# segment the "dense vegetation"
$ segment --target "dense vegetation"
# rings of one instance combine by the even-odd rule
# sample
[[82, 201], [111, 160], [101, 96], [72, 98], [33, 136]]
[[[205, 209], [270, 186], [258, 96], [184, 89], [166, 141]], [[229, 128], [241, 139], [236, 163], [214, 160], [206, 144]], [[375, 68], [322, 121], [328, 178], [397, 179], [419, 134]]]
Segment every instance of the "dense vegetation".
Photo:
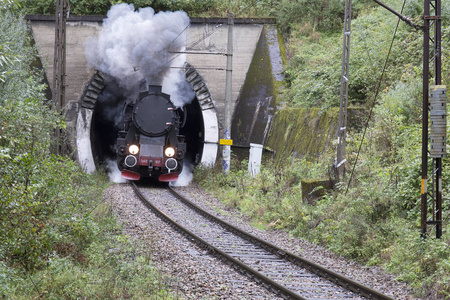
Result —
[[[219, 169], [214, 173], [198, 170], [196, 176], [203, 186], [231, 205], [240, 209], [253, 218], [255, 224], [264, 227], [285, 229], [296, 235], [327, 246], [338, 253], [370, 265], [381, 265], [414, 287], [417, 294], [427, 299], [450, 298], [450, 234], [448, 230], [450, 213], [449, 188], [449, 168], [444, 166], [444, 215], [444, 234], [440, 240], [434, 239], [434, 226], [429, 226], [428, 239], [420, 239], [420, 198], [422, 91], [422, 33], [400, 22], [396, 30], [398, 20], [387, 11], [379, 7], [364, 5], [358, 9], [352, 23], [349, 99], [351, 104], [367, 111], [374, 105], [373, 117], [369, 121], [364, 141], [360, 130], [349, 132], [347, 151], [347, 178], [338, 184], [335, 190], [314, 201], [302, 200], [301, 180], [318, 177], [325, 178], [334, 177], [329, 170], [335, 155], [332, 148], [316, 162], [303, 159], [290, 160], [285, 164], [267, 162], [259, 175], [254, 178], [246, 176], [246, 162], [235, 162], [233, 170], [225, 177]], [[289, 89], [282, 95], [286, 107], [319, 107], [325, 109], [339, 105], [342, 40], [342, 33], [334, 28], [318, 27], [314, 18], [307, 20], [293, 20], [284, 32], [290, 52], [285, 72]], [[422, 4], [407, 0], [402, 14], [410, 16], [417, 24], [421, 24]], [[443, 0], [443, 44], [449, 40], [450, 28], [448, 24], [450, 5]], [[448, 84], [450, 79], [447, 63], [450, 56], [449, 50], [443, 47], [443, 84]], [[402, 10], [402, 1], [383, 1], [398, 11]], [[387, 56], [386, 71], [381, 75]], [[349, 174], [355, 166], [351, 183]], [[360, 142], [362, 146], [356, 163]], [[448, 157], [443, 164], [448, 167]], [[393, 45], [388, 58], [392, 40]]]
[[[429, 226], [429, 236], [425, 241], [419, 237], [420, 215], [420, 185], [422, 34], [401, 22], [393, 39], [398, 19], [369, 0], [353, 0], [353, 11], [349, 95], [351, 104], [367, 111], [374, 105], [374, 112], [363, 141], [361, 131], [349, 132], [347, 152], [347, 171], [356, 163], [350, 186], [348, 176], [335, 190], [312, 202], [302, 201], [301, 179], [331, 176], [329, 169], [334, 157], [334, 149], [330, 149], [318, 162], [300, 158], [283, 164], [268, 162], [262, 167], [261, 174], [253, 178], [246, 175], [246, 162], [234, 162], [233, 170], [224, 176], [220, 170], [196, 170], [196, 179], [207, 189], [253, 218], [256, 226], [289, 230], [293, 234], [327, 246], [337, 252], [369, 265], [381, 265], [415, 287], [417, 294], [428, 299], [450, 297], [449, 174], [448, 159], [444, 159], [444, 235], [439, 241], [433, 238], [433, 226]], [[51, 135], [56, 127], [65, 123], [45, 105], [39, 71], [30, 68], [35, 52], [30, 44], [27, 32], [19, 13], [54, 14], [54, 0], [1, 0], [0, 38], [0, 198], [1, 243], [0, 247], [0, 288], [0, 295], [10, 295], [14, 298], [40, 297], [45, 298], [120, 298], [126, 295], [142, 295], [163, 284], [155, 274], [147, 257], [131, 246], [120, 232], [106, 204], [101, 201], [99, 185], [106, 185], [100, 178], [83, 175], [73, 161], [49, 154]], [[185, 10], [192, 16], [224, 16], [227, 7], [238, 17], [275, 17], [287, 44], [288, 60], [285, 70], [288, 88], [282, 97], [287, 107], [318, 107], [325, 109], [338, 105], [341, 68], [343, 1], [339, 0], [228, 0], [136, 0], [132, 1], [92, 0], [71, 0], [71, 15], [92, 14], [105, 15], [112, 4], [125, 2], [134, 3], [136, 8], [150, 6], [157, 10]], [[446, 44], [450, 37], [450, 3], [443, 0], [443, 83], [448, 84], [450, 79], [449, 54]], [[422, 2], [407, 0], [402, 12], [421, 25]], [[387, 4], [401, 12], [403, 0], [385, 0]], [[146, 267], [139, 273], [132, 273], [134, 264], [143, 262]], [[393, 40], [393, 45], [384, 75], [380, 74]], [[102, 276], [98, 285], [88, 285], [100, 271]], [[111, 254], [110, 248], [119, 249], [120, 255]], [[356, 157], [361, 141], [362, 146], [358, 161]]]
[[55, 129], [64, 126], [63, 119], [49, 107], [44, 96], [41, 71], [32, 67], [37, 53], [31, 45], [31, 37], [16, 4], [12, 1], [0, 0], [0, 200], [0, 298], [7, 299], [81, 299], [143, 298], [147, 295], [157, 295], [165, 299], [170, 299], [164, 278], [153, 266], [145, 250], [133, 245], [123, 233], [109, 207], [101, 196], [107, 182], [103, 176], [91, 176], [83, 174], [79, 166], [71, 159], [51, 154], [52, 140]]
[[[170, 11], [182, 10], [187, 12], [192, 17], [207, 16], [220, 17], [224, 17], [228, 8], [237, 17], [276, 17], [283, 31], [288, 32], [300, 24], [309, 23], [313, 30], [340, 30], [343, 17], [344, 8], [341, 0], [324, 0], [318, 1], [298, 0], [294, 1], [290, 0], [230, 0], [226, 1], [218, 0], [126, 0], [71, 0], [71, 6], [70, 13], [76, 15], [105, 15], [112, 5], [122, 3], [128, 3], [133, 4], [136, 9], [151, 6], [156, 12], [169, 10]], [[54, 14], [55, 8], [55, 0], [18, 0], [24, 7], [26, 13], [33, 14]], [[370, 2], [370, 0], [354, 0], [355, 11], [358, 12]]]

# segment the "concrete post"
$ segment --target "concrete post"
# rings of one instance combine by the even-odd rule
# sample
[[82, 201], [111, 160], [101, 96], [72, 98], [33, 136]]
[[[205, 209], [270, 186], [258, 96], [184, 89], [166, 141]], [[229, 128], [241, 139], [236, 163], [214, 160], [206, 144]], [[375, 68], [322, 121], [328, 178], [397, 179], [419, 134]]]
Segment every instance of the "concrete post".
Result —
[[[231, 140], [231, 113], [232, 91], [232, 67], [233, 45], [233, 25], [234, 27], [233, 17], [232, 13], [228, 13], [228, 31], [227, 54], [226, 78], [225, 107], [225, 123], [224, 140]], [[228, 172], [230, 168], [231, 145], [223, 145], [223, 165], [224, 173]]]
[[338, 139], [337, 154], [335, 164], [338, 180], [343, 180], [345, 175], [346, 149], [347, 121], [348, 116], [347, 113], [348, 97], [349, 75], [350, 40], [351, 28], [351, 16], [352, 0], [345, 0], [345, 11], [344, 24], [343, 41], [342, 64], [341, 78], [340, 99], [339, 124], [337, 134]]
[[250, 143], [250, 151], [249, 158], [248, 173], [253, 176], [259, 174], [260, 170], [262, 155], [263, 145]]
[[[53, 80], [53, 87], [52, 94], [55, 110], [60, 114], [62, 114], [65, 101], [66, 53], [66, 16], [67, 4], [66, 0], [56, 0], [55, 27], [54, 63]], [[57, 128], [55, 134], [55, 154], [60, 156], [62, 147], [61, 134], [61, 129]]]

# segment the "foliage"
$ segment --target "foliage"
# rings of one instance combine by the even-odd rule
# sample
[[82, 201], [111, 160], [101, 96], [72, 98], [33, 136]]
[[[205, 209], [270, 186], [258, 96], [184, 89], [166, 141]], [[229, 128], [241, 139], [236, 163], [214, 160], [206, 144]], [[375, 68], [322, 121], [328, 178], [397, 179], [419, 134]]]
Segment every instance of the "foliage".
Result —
[[[2, 256], [16, 260], [29, 270], [40, 265], [44, 256], [50, 251], [51, 244], [56, 238], [49, 216], [57, 209], [58, 197], [64, 197], [57, 184], [47, 184], [47, 174], [59, 172], [60, 163], [56, 157], [47, 155], [51, 138], [50, 133], [59, 123], [55, 114], [42, 104], [43, 98], [41, 91], [43, 87], [36, 83], [36, 79], [28, 67], [33, 51], [26, 45], [28, 41], [22, 37], [27, 36], [26, 28], [22, 22], [18, 22], [13, 15], [8, 12], [3, 12], [1, 26], [3, 30], [0, 39], [1, 44], [9, 43], [9, 50], [22, 60], [11, 61], [7, 66], [8, 74], [0, 89], [0, 118], [1, 122], [0, 127], [0, 197], [1, 201], [0, 213], [2, 242], [0, 246]], [[17, 26], [10, 25], [17, 21]], [[67, 175], [61, 170], [62, 175]]]
[[[288, 66], [285, 71], [286, 79], [290, 87], [285, 97], [287, 103], [295, 107], [326, 107], [337, 106], [339, 102], [339, 92], [340, 86], [339, 82], [340, 74], [339, 68], [341, 59], [341, 49], [337, 47], [340, 36], [336, 35], [324, 36], [317, 34], [309, 37], [302, 36], [292, 37], [296, 41], [291, 41], [291, 45], [295, 43], [298, 50], [291, 59]], [[309, 27], [299, 29], [299, 31], [310, 31]], [[313, 41], [318, 38], [322, 41], [319, 43]]]
[[92, 242], [83, 249], [79, 248], [78, 244], [66, 241], [58, 243], [54, 252], [47, 259], [45, 267], [33, 272], [27, 272], [20, 268], [9, 266], [0, 262], [0, 278], [2, 278], [0, 286], [0, 295], [8, 295], [8, 299], [27, 299], [34, 298], [57, 299], [125, 299], [129, 298], [138, 299], [149, 298], [149, 294], [158, 299], [173, 299], [177, 297], [168, 292], [168, 286], [173, 279], [163, 275], [152, 265], [147, 248], [140, 248], [124, 234], [109, 206], [98, 197], [92, 204], [96, 205], [91, 211], [93, 223], [97, 232]]
[[[354, 104], [360, 104], [371, 103], [380, 83], [380, 90], [388, 89], [392, 83], [398, 80], [405, 81], [413, 77], [421, 78], [422, 54], [422, 34], [400, 21], [400, 23], [382, 82], [379, 82], [397, 22], [397, 18], [383, 8], [377, 7], [359, 11], [360, 16], [352, 22], [352, 28], [350, 52], [349, 101]], [[285, 96], [285, 102], [301, 107], [327, 107], [338, 106], [340, 86], [342, 46], [342, 34], [328, 34], [315, 30], [310, 24], [298, 23], [293, 23], [292, 32], [289, 39], [291, 58], [285, 70], [285, 74], [291, 88]], [[414, 1], [407, 1], [404, 11], [405, 15], [411, 16], [416, 25], [421, 23], [422, 8]], [[450, 79], [448, 69], [443, 62], [442, 78], [445, 85]], [[449, 28], [443, 22], [442, 41], [448, 40]], [[448, 4], [444, 3], [443, 14], [443, 20], [449, 17]], [[448, 50], [443, 49], [442, 58], [445, 63], [448, 59], [449, 55]], [[387, 3], [401, 12], [401, 7], [392, 1]]]
[[[9, 64], [9, 75], [1, 85], [0, 128], [0, 199], [0, 219], [2, 223], [0, 231], [3, 238], [0, 246], [2, 257], [18, 262], [27, 270], [40, 268], [51, 251], [54, 244], [59, 242], [61, 237], [57, 234], [58, 230], [71, 230], [79, 238], [86, 238], [90, 235], [89, 220], [83, 217], [72, 219], [70, 215], [62, 215], [56, 218], [61, 212], [71, 212], [83, 203], [74, 204], [73, 197], [78, 197], [72, 188], [80, 189], [79, 169], [72, 161], [48, 154], [54, 129], [63, 125], [56, 114], [44, 105], [43, 86], [37, 83], [38, 79], [29, 68], [34, 52], [28, 44], [26, 26], [9, 13], [5, 13], [0, 26], [7, 28], [3, 33], [1, 43], [10, 43], [10, 51], [22, 59]], [[67, 188], [60, 184], [67, 183]]]
[[122, 232], [106, 204], [102, 202], [102, 193], [106, 183], [105, 176], [91, 176], [83, 173], [77, 163], [68, 158], [51, 154], [53, 136], [56, 129], [64, 128], [63, 118], [46, 105], [41, 71], [31, 68], [37, 52], [31, 46], [29, 33], [22, 17], [7, 9], [0, 11], [0, 44], [8, 46], [8, 63], [2, 65], [5, 76], [0, 85], [0, 237], [0, 297], [11, 299], [33, 299], [37, 298], [64, 299], [94, 298], [105, 299], [134, 297], [143, 298], [147, 295], [157, 295], [165, 299], [174, 298], [168, 294], [167, 282], [152, 265], [146, 252], [133, 245]]
[[[340, 29], [343, 18], [343, 12], [344, 8], [341, 0], [327, 0], [315, 1], [297, 0], [293, 1], [289, 0], [278, 1], [274, 0], [230, 0], [226, 1], [212, 0], [177, 0], [173, 1], [155, 0], [131, 0], [127, 1], [119, 0], [71, 0], [71, 14], [80, 15], [105, 15], [112, 5], [122, 3], [133, 3], [136, 9], [144, 7], [152, 7], [156, 12], [163, 11], [172, 11], [181, 10], [187, 12], [189, 16], [194, 17], [198, 16], [205, 17], [224, 17], [228, 9], [233, 13], [235, 17], [274, 17], [278, 19], [281, 29], [287, 33], [291, 31], [293, 24], [309, 24], [315, 30], [335, 31]], [[19, 0], [22, 5], [28, 14], [54, 14], [55, 10], [55, 5], [53, 0]], [[359, 10], [361, 3], [367, 2], [367, 0], [356, 1], [355, 9]]]
[[270, 226], [278, 228], [293, 226], [299, 215], [299, 199], [301, 199], [301, 180], [307, 178], [316, 177], [322, 174], [320, 165], [311, 163], [303, 158], [301, 159], [294, 159], [287, 165], [279, 164], [272, 162], [262, 166], [260, 174], [256, 177], [252, 177], [247, 174], [247, 161], [233, 163], [233, 169], [225, 175], [217, 168], [214, 173], [207, 169], [197, 168], [194, 174], [194, 178], [206, 189], [212, 191], [230, 206], [239, 208], [246, 214], [261, 222], [270, 223]]
[[[14, 60], [17, 60], [17, 58], [12, 52], [9, 46], [11, 43], [6, 36], [2, 36], [0, 43], [0, 83], [5, 81], [6, 76], [9, 74], [9, 71], [7, 70], [8, 66], [12, 64]], [[12, 0], [0, 0], [0, 13], [6, 15], [6, 19], [12, 14], [10, 12], [16, 9], [21, 7], [16, 1]], [[8, 32], [7, 30], [2, 32]]]
[[[379, 84], [381, 84], [381, 90], [388, 88], [391, 83], [399, 79], [406, 74], [410, 77], [412, 75], [420, 77], [422, 55], [421, 50], [421, 34], [401, 23], [399, 27], [382, 82], [380, 79], [390, 45], [397, 20], [383, 10], [377, 9], [371, 14], [363, 15], [352, 22], [352, 31], [350, 59], [349, 102], [355, 104], [362, 104], [372, 101]], [[291, 86], [289, 93], [286, 97], [293, 105], [303, 107], [330, 107], [339, 105], [340, 78], [341, 74], [342, 39], [341, 34], [325, 35], [321, 33], [311, 34], [311, 28], [297, 28], [296, 33], [291, 36], [291, 49], [295, 53], [285, 71]], [[309, 37], [304, 35], [305, 31], [310, 33]]]
[[344, 13], [344, 7], [342, 1], [338, 0], [323, 0], [319, 1], [297, 0], [294, 1], [290, 0], [283, 0], [278, 5], [275, 14], [282, 30], [289, 33], [292, 29], [292, 26], [296, 24], [309, 24], [313, 32], [318, 31], [334, 31], [341, 28], [341, 25], [343, 21]]
[[[199, 12], [211, 9], [218, 2], [214, 0], [178, 0], [174, 1], [154, 0], [132, 0], [128, 1], [116, 0], [70, 0], [70, 13], [74, 15], [106, 15], [111, 6], [115, 4], [126, 3], [134, 4], [135, 9], [146, 7], [152, 7], [156, 12], [163, 11], [173, 11], [182, 10], [194, 16]], [[55, 14], [55, 0], [19, 0], [27, 14]], [[223, 10], [222, 15], [226, 12]]]
[[408, 231], [404, 231], [402, 237], [398, 242], [383, 250], [383, 255], [388, 259], [387, 268], [396, 274], [399, 274], [399, 280], [410, 282], [419, 292], [419, 294], [423, 295], [428, 299], [448, 299], [449, 295], [450, 269], [450, 260], [449, 249], [450, 237], [448, 233], [445, 233], [440, 240], [431, 237], [426, 240], [419, 238], [415, 232]]
[[0, 9], [3, 10], [18, 8], [20, 8], [20, 4], [19, 6], [18, 0], [0, 0]]

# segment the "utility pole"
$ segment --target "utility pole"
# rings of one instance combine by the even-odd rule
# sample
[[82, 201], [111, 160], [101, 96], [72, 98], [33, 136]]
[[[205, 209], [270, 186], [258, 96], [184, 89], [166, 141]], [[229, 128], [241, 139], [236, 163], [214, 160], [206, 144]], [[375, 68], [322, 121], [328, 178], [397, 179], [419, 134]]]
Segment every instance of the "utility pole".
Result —
[[[424, 19], [423, 53], [423, 104], [422, 108], [423, 112], [422, 117], [422, 155], [421, 188], [421, 236], [425, 239], [427, 230], [427, 211], [428, 207], [427, 198], [428, 164], [428, 110], [429, 68], [429, 30], [430, 21], [428, 18]], [[424, 17], [430, 14], [429, 0], [424, 0]]]
[[233, 19], [233, 14], [227, 11], [228, 19], [228, 30], [227, 53], [226, 80], [225, 101], [225, 125], [224, 138], [221, 142], [223, 145], [223, 165], [224, 173], [228, 172], [230, 168], [231, 146], [232, 143], [231, 138], [231, 112], [232, 90], [232, 67], [233, 45], [233, 28], [234, 24]]
[[349, 72], [350, 42], [351, 24], [351, 14], [352, 0], [346, 0], [345, 3], [344, 28], [343, 35], [342, 69], [341, 74], [340, 101], [339, 120], [337, 134], [338, 138], [337, 155], [335, 162], [335, 167], [338, 180], [339, 180], [345, 176], [345, 166], [346, 158], [345, 160], [346, 146], [347, 120], [348, 112], [347, 114], [348, 98]]
[[[431, 224], [436, 226], [436, 238], [442, 238], [442, 158], [446, 156], [446, 125], [447, 121], [446, 102], [446, 86], [441, 85], [441, 70], [442, 66], [441, 53], [441, 0], [424, 0], [424, 11], [423, 15], [424, 25], [421, 27], [416, 24], [409, 18], [398, 13], [378, 0], [372, 0], [392, 12], [409, 25], [423, 32], [423, 80], [422, 151], [421, 190], [421, 234], [422, 238], [426, 238], [427, 232], [427, 224]], [[432, 57], [434, 68], [432, 76], [430, 73], [430, 42], [433, 42]], [[429, 154], [432, 159], [432, 175], [428, 178], [428, 158]], [[432, 198], [431, 208], [432, 216], [430, 220], [428, 218], [428, 195]], [[430, 86], [430, 74], [434, 79], [434, 85]], [[433, 38], [431, 38], [430, 31], [432, 27], [434, 32]], [[429, 122], [431, 118], [431, 130], [429, 135]], [[431, 178], [430, 191], [428, 189], [428, 182]], [[429, 149], [429, 137], [430, 139], [430, 152]]]
[[[441, 0], [424, 0], [424, 24], [423, 29], [424, 33], [423, 46], [423, 107], [422, 140], [422, 169], [421, 192], [421, 236], [425, 239], [427, 232], [427, 224], [431, 224], [436, 226], [436, 238], [440, 238], [442, 234], [442, 157], [445, 157], [446, 153], [446, 87], [441, 85]], [[432, 52], [432, 57], [434, 64], [434, 85], [430, 87], [429, 83], [430, 79], [430, 41], [434, 43]], [[428, 153], [433, 160], [432, 166], [433, 170], [432, 175], [428, 178]], [[428, 194], [432, 199], [432, 203], [431, 207], [432, 215], [431, 220], [428, 220]], [[429, 112], [430, 110], [431, 128], [431, 134], [429, 135], [428, 129], [429, 121]], [[427, 181], [432, 179], [431, 192], [427, 188]], [[434, 36], [432, 40], [430, 37], [430, 29], [434, 28]], [[430, 152], [428, 150], [428, 142], [430, 136]], [[434, 15], [431, 14], [434, 8]], [[434, 1], [434, 5], [430, 4]]]
[[[54, 58], [53, 77], [54, 75], [52, 95], [54, 107], [58, 114], [61, 114], [65, 101], [65, 84], [66, 62], [66, 21], [68, 9], [66, 0], [56, 0], [55, 27], [55, 37]], [[59, 156], [61, 148], [61, 134], [60, 129], [56, 129], [56, 137], [55, 154]]]
[[[435, 0], [435, 17], [436, 15], [435, 24], [434, 52], [435, 58], [435, 85], [437, 85], [433, 88], [438, 90], [438, 94], [442, 95], [441, 90], [444, 94], [444, 99], [440, 99], [445, 108], [445, 116], [441, 119], [445, 119], [443, 129], [443, 139], [442, 141], [443, 151], [436, 156], [436, 166], [437, 170], [436, 175], [437, 180], [436, 183], [436, 211], [435, 215], [436, 219], [436, 238], [441, 238], [442, 234], [442, 203], [443, 199], [442, 194], [442, 157], [445, 157], [446, 153], [446, 126], [447, 122], [446, 117], [446, 87], [441, 85], [442, 84], [441, 75], [442, 62], [441, 55], [441, 39], [442, 35], [441, 30], [442, 21], [441, 16], [441, 0]], [[434, 128], [439, 126], [434, 127], [432, 123], [432, 128], [431, 136], [433, 139]], [[432, 94], [431, 99], [434, 100], [434, 94]], [[432, 121], [433, 123], [433, 115], [432, 117]]]

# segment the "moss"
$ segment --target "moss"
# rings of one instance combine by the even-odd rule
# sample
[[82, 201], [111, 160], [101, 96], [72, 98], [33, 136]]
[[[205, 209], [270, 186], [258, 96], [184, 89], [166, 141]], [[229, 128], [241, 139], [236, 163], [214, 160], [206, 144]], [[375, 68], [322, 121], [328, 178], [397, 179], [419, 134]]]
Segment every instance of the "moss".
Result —
[[[285, 83], [276, 73], [281, 73], [280, 63], [272, 62], [270, 48], [272, 47], [272, 54], [281, 56], [282, 63], [286, 63], [286, 51], [282, 37], [279, 31], [271, 25], [266, 25], [263, 29], [241, 92], [234, 111], [232, 130], [234, 144], [244, 146], [253, 143], [263, 143], [267, 148], [275, 150], [278, 159], [294, 156], [306, 156], [312, 159], [317, 158], [330, 147], [335, 136], [338, 122], [339, 108], [332, 108], [325, 111], [319, 108], [305, 109], [284, 109], [277, 112], [272, 120], [271, 133], [264, 144], [267, 124], [270, 120], [270, 114], [278, 105], [282, 97], [278, 97], [285, 88]], [[361, 123], [360, 117], [349, 109], [349, 124], [354, 123], [354, 127]], [[276, 43], [279, 47], [273, 47]]]
[[269, 115], [267, 112], [271, 110], [272, 103], [279, 93], [276, 83], [275, 77], [272, 70], [271, 58], [269, 52], [268, 32], [264, 26], [256, 48], [243, 86], [235, 107], [231, 132], [234, 144], [243, 146], [252, 143], [263, 143], [266, 125], [269, 120]]
[[315, 200], [325, 195], [326, 191], [332, 189], [335, 183], [332, 180], [320, 178], [313, 179], [304, 179], [301, 181], [302, 197], [303, 201], [311, 204], [315, 204]]
[[299, 108], [297, 109], [287, 109], [279, 110], [275, 116], [273, 127], [267, 142], [267, 146], [273, 149], [277, 152], [277, 157], [304, 156], [312, 158], [320, 156], [331, 144], [332, 139], [334, 138], [338, 122], [339, 108], [332, 108], [326, 111], [323, 111], [317, 108], [307, 109]]
[[280, 55], [283, 62], [283, 65], [287, 65], [288, 61], [287, 58], [286, 49], [283, 37], [281, 32], [278, 27], [277, 30], [277, 37], [280, 51]]

